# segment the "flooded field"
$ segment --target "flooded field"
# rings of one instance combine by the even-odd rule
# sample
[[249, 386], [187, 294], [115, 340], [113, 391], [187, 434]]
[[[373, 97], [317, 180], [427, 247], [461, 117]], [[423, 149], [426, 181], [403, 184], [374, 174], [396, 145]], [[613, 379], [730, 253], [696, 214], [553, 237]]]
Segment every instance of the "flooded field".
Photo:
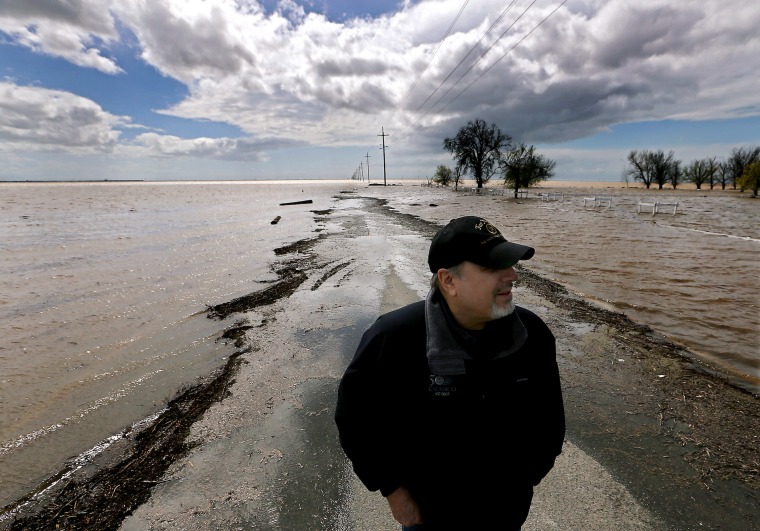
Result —
[[[0, 506], [10, 503], [79, 455], [126, 427], [158, 413], [182, 386], [224, 364], [233, 349], [218, 339], [223, 326], [204, 315], [207, 308], [265, 288], [278, 277], [269, 267], [277, 247], [314, 236], [321, 229], [317, 212], [335, 206], [334, 195], [345, 188], [356, 188], [356, 194], [386, 199], [392, 208], [441, 224], [461, 214], [482, 215], [502, 229], [507, 238], [535, 246], [537, 255], [525, 265], [534, 272], [558, 282], [586, 298], [646, 324], [688, 348], [697, 361], [753, 392], [760, 390], [760, 361], [757, 280], [760, 269], [757, 259], [760, 250], [759, 203], [737, 193], [657, 190], [552, 188], [534, 190], [524, 199], [411, 185], [380, 187], [327, 182], [323, 183], [175, 183], [10, 184], [0, 185], [1, 267], [4, 289], [0, 299], [0, 406]], [[679, 204], [676, 214], [638, 212], [638, 204], [653, 200]], [[609, 203], [588, 205], [588, 196], [610, 196]], [[306, 199], [314, 203], [297, 206], [279, 205]], [[550, 199], [536, 194], [549, 192], [564, 194]]]

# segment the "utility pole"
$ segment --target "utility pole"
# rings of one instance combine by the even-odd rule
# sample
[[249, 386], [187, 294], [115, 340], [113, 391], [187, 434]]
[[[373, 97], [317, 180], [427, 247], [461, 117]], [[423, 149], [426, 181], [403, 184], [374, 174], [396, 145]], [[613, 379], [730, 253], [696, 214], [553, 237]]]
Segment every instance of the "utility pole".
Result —
[[363, 161], [360, 161], [360, 165], [359, 170], [360, 170], [361, 180], [362, 182], [364, 180], [363, 169]]
[[369, 185], [370, 180], [370, 176], [369, 161], [369, 157], [370, 157], [369, 153], [366, 154], [367, 164], [367, 181]]
[[384, 179], [384, 186], [387, 186], [386, 173], [386, 165], [385, 146], [386, 148], [385, 141], [385, 137], [390, 135], [384, 133], [384, 128], [385, 127], [381, 128], [382, 134], [376, 136], [381, 136], [382, 138], [383, 159]]

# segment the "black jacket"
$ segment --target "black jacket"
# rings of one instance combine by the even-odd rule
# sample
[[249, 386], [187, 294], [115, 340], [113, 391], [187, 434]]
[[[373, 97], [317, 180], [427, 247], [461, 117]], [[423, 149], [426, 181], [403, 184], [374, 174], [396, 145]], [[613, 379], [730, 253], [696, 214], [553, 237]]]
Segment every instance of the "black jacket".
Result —
[[407, 486], [420, 504], [426, 524], [432, 529], [464, 529], [476, 525], [491, 525], [495, 529], [518, 528], [528, 515], [533, 487], [549, 472], [561, 450], [565, 431], [565, 422], [554, 336], [542, 320], [532, 312], [518, 306], [516, 312], [529, 334], [522, 348], [502, 359], [484, 359], [474, 351], [487, 351], [489, 344], [510, 340], [511, 316], [489, 323], [485, 331], [464, 347], [476, 358], [467, 361], [465, 375], [437, 376], [430, 373], [426, 352], [425, 301], [421, 301], [381, 316], [364, 334], [355, 355], [341, 380], [335, 417], [343, 449], [366, 488], [387, 495], [400, 486]]

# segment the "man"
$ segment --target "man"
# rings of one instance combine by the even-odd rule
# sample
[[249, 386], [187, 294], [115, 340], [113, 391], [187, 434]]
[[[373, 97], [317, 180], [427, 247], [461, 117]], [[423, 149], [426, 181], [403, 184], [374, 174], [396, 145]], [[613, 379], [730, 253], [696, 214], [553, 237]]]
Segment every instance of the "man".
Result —
[[512, 287], [517, 278], [515, 263], [532, 258], [535, 249], [507, 241], [495, 227], [481, 218], [469, 216], [452, 220], [433, 237], [427, 261], [433, 276], [427, 299], [380, 316], [364, 334], [353, 359], [340, 382], [335, 418], [343, 448], [364, 486], [385, 496], [393, 515], [405, 530], [519, 530], [528, 515], [535, 485], [549, 472], [561, 450], [566, 428], [554, 336], [544, 322], [532, 312], [513, 304]]

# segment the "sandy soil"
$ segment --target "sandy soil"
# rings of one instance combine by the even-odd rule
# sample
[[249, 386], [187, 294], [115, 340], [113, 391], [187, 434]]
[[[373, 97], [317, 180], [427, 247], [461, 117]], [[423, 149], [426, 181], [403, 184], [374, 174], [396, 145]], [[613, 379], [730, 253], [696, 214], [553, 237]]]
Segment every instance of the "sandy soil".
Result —
[[[219, 341], [227, 342], [232, 353], [225, 368], [177, 396], [157, 423], [124, 439], [121, 446], [43, 498], [25, 505], [8, 529], [151, 529], [398, 530], [381, 495], [367, 492], [354, 476], [339, 446], [332, 418], [337, 383], [363, 331], [378, 313], [421, 298], [427, 285], [422, 258], [437, 226], [388, 208], [381, 200], [345, 194], [336, 210], [313, 212], [319, 225], [314, 237], [278, 250], [279, 260], [271, 266], [280, 279], [267, 288], [207, 310], [220, 324]], [[543, 316], [557, 337], [568, 422], [567, 442], [555, 468], [539, 487], [525, 530], [624, 530], [760, 529], [760, 467], [757, 449], [760, 435], [759, 399], [732, 387], [704, 370], [677, 346], [621, 315], [591, 305], [567, 293], [562, 287], [523, 269], [516, 301]]]

